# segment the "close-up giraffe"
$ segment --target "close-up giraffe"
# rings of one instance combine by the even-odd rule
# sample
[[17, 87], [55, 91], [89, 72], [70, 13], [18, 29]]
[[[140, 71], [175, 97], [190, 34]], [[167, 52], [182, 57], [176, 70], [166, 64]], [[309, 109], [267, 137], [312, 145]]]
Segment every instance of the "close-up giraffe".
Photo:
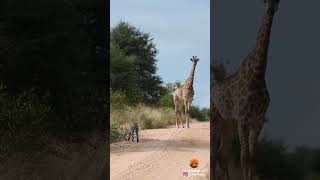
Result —
[[[219, 148], [226, 151], [226, 148], [221, 148], [224, 146], [228, 147], [233, 142], [230, 140], [224, 139], [223, 133], [226, 126], [221, 126], [219, 121], [229, 121], [229, 124], [237, 125], [238, 136], [240, 141], [241, 155], [241, 161], [243, 180], [252, 180], [255, 173], [255, 168], [256, 148], [259, 135], [264, 123], [266, 112], [268, 108], [270, 99], [265, 80], [265, 76], [268, 57], [268, 49], [271, 30], [273, 18], [278, 9], [279, 0], [264, 0], [265, 10], [260, 27], [258, 31], [255, 47], [253, 49], [244, 60], [237, 71], [232, 75], [224, 80], [219, 88], [213, 84], [211, 97], [212, 103], [212, 107], [216, 107], [215, 112], [212, 112], [211, 118], [211, 148], [212, 152], [211, 157], [211, 162], [216, 162], [224, 152], [220, 152]], [[215, 179], [215, 164], [211, 166], [211, 173], [212, 179]], [[221, 164], [223, 170], [227, 170], [226, 163]], [[227, 171], [225, 176], [225, 179], [230, 179]]]

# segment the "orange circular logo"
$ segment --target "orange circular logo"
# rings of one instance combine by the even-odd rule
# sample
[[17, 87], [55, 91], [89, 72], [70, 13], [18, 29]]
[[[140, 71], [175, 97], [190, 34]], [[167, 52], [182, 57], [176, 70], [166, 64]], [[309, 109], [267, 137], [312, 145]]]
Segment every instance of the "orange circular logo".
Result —
[[189, 163], [190, 163], [190, 167], [195, 168], [197, 168], [199, 165], [199, 161], [196, 159], [191, 159]]

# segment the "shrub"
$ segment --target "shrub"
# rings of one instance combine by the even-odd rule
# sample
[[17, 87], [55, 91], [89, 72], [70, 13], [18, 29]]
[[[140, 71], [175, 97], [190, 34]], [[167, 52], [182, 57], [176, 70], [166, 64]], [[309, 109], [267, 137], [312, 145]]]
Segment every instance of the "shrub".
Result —
[[169, 94], [166, 94], [164, 95], [160, 98], [159, 103], [161, 107], [170, 108], [174, 108], [173, 95]]
[[153, 125], [152, 121], [153, 120], [143, 114], [141, 117], [140, 122], [139, 120], [140, 128], [143, 129], [152, 129], [154, 125]]
[[159, 102], [159, 103], [161, 107], [170, 108], [174, 108], [173, 93], [177, 87], [179, 87], [181, 83], [177, 81], [178, 82], [172, 83], [168, 83], [164, 86], [162, 87], [163, 89], [163, 94], [160, 99]]
[[299, 163], [299, 161], [295, 161], [289, 153], [286, 146], [283, 142], [279, 141], [272, 141], [265, 138], [262, 138], [258, 145], [257, 164], [257, 172], [260, 177], [267, 178], [275, 179], [292, 180], [298, 180], [303, 179], [305, 175], [304, 170]]
[[[115, 27], [111, 29], [110, 35], [110, 39], [111, 45], [121, 50], [122, 55], [128, 57], [132, 58], [133, 65], [135, 69], [135, 73], [137, 78], [135, 82], [137, 82], [142, 93], [142, 95], [138, 102], [149, 104], [157, 104], [162, 93], [161, 85], [162, 81], [160, 77], [155, 73], [157, 69], [156, 64], [157, 61], [156, 56], [158, 52], [151, 36], [149, 33], [142, 32], [141, 30], [134, 26], [126, 22], [120, 21]], [[131, 87], [127, 84], [131, 82], [127, 79], [121, 79], [117, 78], [118, 83], [125, 87]], [[117, 56], [111, 56], [111, 71], [114, 71], [116, 62], [115, 60], [112, 60]], [[125, 73], [128, 73], [125, 71], [117, 71], [114, 75]], [[128, 68], [128, 66], [124, 66], [120, 65], [118, 69]], [[111, 48], [111, 55], [114, 54]], [[117, 61], [121, 59], [124, 59], [120, 57]], [[132, 97], [127, 94], [130, 99]], [[127, 76], [128, 78], [133, 76]], [[123, 83], [119, 83], [120, 80]], [[129, 89], [130, 91], [133, 89]]]
[[123, 134], [123, 129], [122, 129], [120, 124], [116, 122], [112, 121], [110, 125], [110, 139], [116, 140], [120, 138]]
[[311, 166], [313, 171], [320, 175], [320, 150], [318, 150], [314, 152], [314, 156], [313, 159], [312, 164]]
[[33, 144], [36, 144], [41, 134], [47, 130], [50, 125], [49, 116], [51, 109], [46, 103], [44, 99], [38, 96], [34, 93], [32, 91], [24, 92], [18, 95], [13, 95], [11, 96], [6, 94], [2, 91], [0, 95], [0, 135], [1, 139], [0, 144], [1, 147], [0, 152], [3, 157], [7, 157], [10, 156], [10, 152], [14, 152], [19, 151], [23, 149], [25, 150]]
[[192, 118], [194, 118], [200, 121], [208, 121], [209, 119], [209, 113], [210, 113], [209, 109], [205, 108], [200, 109], [200, 108], [196, 106], [192, 106], [191, 108], [191, 112], [190, 113]]
[[110, 108], [113, 109], [122, 109], [127, 105], [126, 96], [124, 92], [120, 91], [116, 91], [110, 90]]
[[[263, 137], [258, 141], [256, 164], [256, 171], [257, 175], [261, 178], [271, 179], [296, 180], [304, 179], [305, 175], [305, 169], [301, 166], [303, 166], [303, 161], [306, 156], [301, 157], [296, 153], [290, 153], [287, 149], [286, 145], [282, 142], [277, 140], [272, 140], [265, 138], [267, 137]], [[232, 152], [232, 158], [238, 167], [241, 165], [240, 160], [240, 146], [239, 139], [235, 138], [233, 143]]]
[[123, 134], [121, 127], [123, 125], [130, 122], [137, 122], [138, 124], [140, 129], [141, 129], [163, 128], [174, 123], [175, 115], [174, 111], [172, 109], [164, 108], [156, 108], [143, 105], [138, 105], [133, 107], [131, 106], [127, 106], [123, 109], [112, 109], [110, 115], [111, 137], [111, 142], [116, 140], [122, 136]]

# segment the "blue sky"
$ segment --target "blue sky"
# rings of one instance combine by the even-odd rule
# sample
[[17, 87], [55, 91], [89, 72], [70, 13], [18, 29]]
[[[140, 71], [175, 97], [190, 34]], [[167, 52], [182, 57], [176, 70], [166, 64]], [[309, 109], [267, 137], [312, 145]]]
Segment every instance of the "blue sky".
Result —
[[157, 56], [157, 64], [158, 70], [157, 74], [161, 76], [162, 79], [165, 83], [179, 81], [184, 82], [188, 77], [191, 67], [191, 63], [190, 59], [193, 55], [197, 55], [200, 59], [196, 67], [194, 87], [195, 93], [193, 105], [204, 107], [209, 107], [210, 97], [210, 9], [210, 0], [203, 0], [199, 1], [193, 0], [163, 0], [159, 1], [151, 0], [111, 0], [111, 18], [110, 20], [112, 28], [121, 20], [125, 21], [139, 28], [144, 32], [150, 33], [159, 52]]

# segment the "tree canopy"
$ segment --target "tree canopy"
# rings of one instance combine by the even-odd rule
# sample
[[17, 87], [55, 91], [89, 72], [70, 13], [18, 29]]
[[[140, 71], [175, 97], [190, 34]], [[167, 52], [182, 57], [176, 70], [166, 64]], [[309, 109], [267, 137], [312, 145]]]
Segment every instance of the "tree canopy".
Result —
[[101, 31], [102, 18], [100, 16], [98, 9], [100, 8], [98, 1], [93, 1], [83, 0], [77, 1], [73, 0], [69, 1], [60, 0], [52, 1], [46, 1], [34, 0], [26, 2], [24, 1], [13, 0], [13, 1], [3, 1], [0, 22], [0, 46], [6, 48], [1, 48], [0, 53], [0, 63], [1, 71], [0, 82], [6, 85], [7, 89], [5, 93], [15, 96], [33, 88], [32, 92], [40, 97], [45, 96], [48, 104], [52, 109], [56, 117], [51, 119], [58, 129], [78, 130], [81, 129], [97, 129], [101, 125], [97, 119], [102, 123], [103, 115], [103, 103], [106, 91], [106, 53], [106, 49], [101, 51], [102, 47], [105, 47], [100, 39], [106, 39], [106, 32]]
[[[110, 35], [111, 45], [112, 46], [119, 49], [123, 54], [131, 59], [131, 62], [127, 61], [129, 66], [135, 65], [136, 75], [132, 75], [137, 77], [137, 86], [141, 89], [142, 93], [142, 102], [149, 104], [157, 104], [160, 98], [163, 93], [163, 90], [161, 86], [162, 82], [161, 78], [156, 74], [157, 70], [156, 61], [157, 63], [156, 56], [158, 52], [151, 36], [149, 33], [142, 32], [141, 30], [133, 26], [126, 22], [119, 22], [111, 31]], [[119, 88], [117, 87], [113, 87], [113, 82], [111, 85], [112, 88]], [[117, 77], [114, 73], [113, 78]], [[118, 53], [119, 58], [123, 58], [125, 57], [120, 57]], [[115, 52], [111, 51], [111, 53], [117, 53]], [[115, 62], [113, 59], [111, 63]], [[115, 55], [111, 57], [115, 57]], [[113, 64], [110, 65], [113, 66]]]

